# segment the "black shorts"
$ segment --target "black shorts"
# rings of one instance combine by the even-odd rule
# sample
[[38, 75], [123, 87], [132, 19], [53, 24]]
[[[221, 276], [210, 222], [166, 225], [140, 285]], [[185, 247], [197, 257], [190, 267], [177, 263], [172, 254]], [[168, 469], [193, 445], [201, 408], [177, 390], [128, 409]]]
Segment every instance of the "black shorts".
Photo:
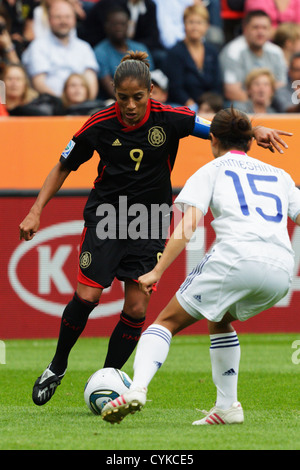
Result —
[[92, 287], [103, 288], [109, 287], [115, 278], [123, 281], [127, 279], [131, 279], [137, 281], [138, 277], [148, 272], [154, 268], [165, 246], [165, 240], [161, 239], [139, 239], [133, 240], [129, 238], [125, 239], [99, 239], [96, 233], [96, 227], [85, 227], [82, 234], [81, 241], [79, 259], [78, 282]]

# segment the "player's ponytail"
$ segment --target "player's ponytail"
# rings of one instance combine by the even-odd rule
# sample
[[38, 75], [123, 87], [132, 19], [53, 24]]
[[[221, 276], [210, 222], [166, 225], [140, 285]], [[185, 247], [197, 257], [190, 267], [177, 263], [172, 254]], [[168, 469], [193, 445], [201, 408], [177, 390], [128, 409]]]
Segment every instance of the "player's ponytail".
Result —
[[130, 77], [135, 79], [140, 82], [150, 91], [151, 86], [151, 82], [150, 65], [147, 59], [149, 55], [145, 52], [139, 51], [129, 51], [122, 59], [120, 63], [115, 72], [114, 79], [114, 85], [116, 89], [124, 80]]
[[222, 146], [226, 151], [233, 147], [246, 152], [248, 149], [248, 145], [253, 136], [254, 136], [251, 122], [246, 114], [232, 107], [231, 108], [223, 109], [216, 113], [211, 123], [210, 132], [219, 139]]

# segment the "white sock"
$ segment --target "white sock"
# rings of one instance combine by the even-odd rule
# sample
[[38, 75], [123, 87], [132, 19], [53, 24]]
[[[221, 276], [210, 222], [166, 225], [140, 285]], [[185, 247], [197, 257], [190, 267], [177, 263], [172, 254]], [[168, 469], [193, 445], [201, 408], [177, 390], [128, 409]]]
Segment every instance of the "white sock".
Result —
[[147, 387], [155, 374], [167, 358], [172, 337], [170, 331], [166, 328], [157, 324], [152, 324], [145, 330], [140, 339], [138, 344], [134, 362], [134, 373], [133, 382], [131, 386], [131, 390], [137, 387]]
[[217, 389], [217, 396], [216, 405], [217, 407], [225, 410], [231, 407], [233, 403], [237, 401], [237, 387], [239, 367], [240, 357], [240, 347], [238, 337], [235, 331], [235, 332], [210, 335], [211, 344], [210, 353], [212, 368], [212, 375], [213, 381]]

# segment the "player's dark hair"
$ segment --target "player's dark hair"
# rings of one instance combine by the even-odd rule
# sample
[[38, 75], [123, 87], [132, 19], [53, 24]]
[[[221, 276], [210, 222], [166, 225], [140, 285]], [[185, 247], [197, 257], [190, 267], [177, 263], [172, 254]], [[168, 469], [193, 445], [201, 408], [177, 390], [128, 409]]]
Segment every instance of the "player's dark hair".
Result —
[[133, 78], [137, 80], [142, 84], [150, 91], [151, 85], [151, 80], [150, 67], [149, 63], [147, 59], [149, 55], [145, 52], [139, 51], [129, 51], [122, 59], [120, 63], [115, 72], [114, 79], [114, 85], [117, 89], [125, 79], [129, 78]]
[[214, 117], [211, 124], [210, 131], [213, 135], [219, 139], [224, 150], [228, 150], [232, 148], [238, 149], [247, 152], [249, 142], [254, 135], [251, 122], [246, 114], [232, 107], [218, 111]]

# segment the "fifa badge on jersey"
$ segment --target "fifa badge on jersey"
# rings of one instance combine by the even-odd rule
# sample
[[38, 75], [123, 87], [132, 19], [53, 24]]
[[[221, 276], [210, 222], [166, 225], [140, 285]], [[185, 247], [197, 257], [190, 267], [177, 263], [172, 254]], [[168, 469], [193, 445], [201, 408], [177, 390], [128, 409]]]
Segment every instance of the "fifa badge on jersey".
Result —
[[64, 150], [61, 155], [63, 158], [67, 158], [74, 147], [75, 146], [75, 142], [72, 140], [70, 140], [70, 141]]

